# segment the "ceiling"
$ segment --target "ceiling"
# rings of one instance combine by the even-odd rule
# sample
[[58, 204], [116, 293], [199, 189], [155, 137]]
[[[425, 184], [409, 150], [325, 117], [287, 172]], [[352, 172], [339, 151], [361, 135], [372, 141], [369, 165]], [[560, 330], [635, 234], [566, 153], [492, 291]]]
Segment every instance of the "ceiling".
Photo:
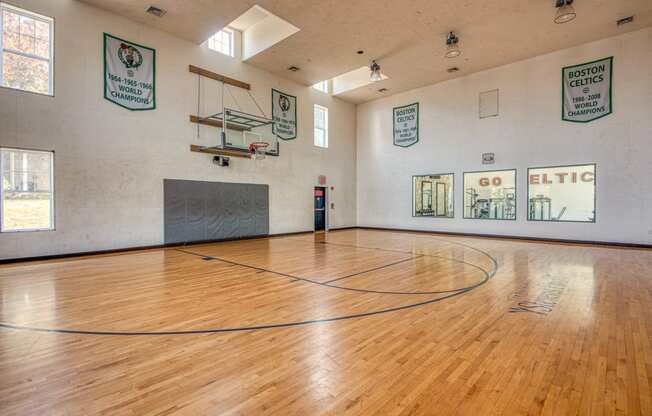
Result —
[[[652, 0], [575, 0], [573, 4], [577, 12], [577, 19], [559, 26], [553, 22], [554, 0], [310, 0], [80, 0], [155, 27], [198, 44], [256, 4], [298, 27], [300, 31], [249, 59], [248, 63], [297, 82], [308, 85], [354, 70], [376, 59], [389, 79], [337, 95], [345, 100], [358, 103], [381, 97], [378, 88], [388, 88], [385, 96], [588, 42], [647, 27], [652, 25]], [[454, 59], [444, 59], [446, 33], [453, 29], [459, 36], [463, 55]], [[160, 19], [144, 13], [150, 4], [164, 9], [169, 13]], [[635, 14], [635, 22], [618, 27], [615, 20]], [[451, 75], [445, 69], [453, 65], [461, 70]], [[293, 73], [286, 69], [292, 64], [302, 69]], [[357, 50], [365, 50], [363, 55], [356, 54]]]

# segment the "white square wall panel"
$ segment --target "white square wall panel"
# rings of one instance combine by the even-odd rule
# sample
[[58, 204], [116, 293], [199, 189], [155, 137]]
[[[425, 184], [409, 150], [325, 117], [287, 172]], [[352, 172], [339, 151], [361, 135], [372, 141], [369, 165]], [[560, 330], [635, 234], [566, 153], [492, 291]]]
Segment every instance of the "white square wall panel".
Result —
[[479, 93], [479, 119], [490, 117], [498, 116], [499, 112], [499, 89], [487, 91]]

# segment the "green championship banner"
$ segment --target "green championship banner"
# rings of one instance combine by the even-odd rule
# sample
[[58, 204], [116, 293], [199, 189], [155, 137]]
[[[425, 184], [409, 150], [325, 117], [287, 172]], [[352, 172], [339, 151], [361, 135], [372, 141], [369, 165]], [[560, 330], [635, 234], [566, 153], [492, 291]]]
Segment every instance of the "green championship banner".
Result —
[[612, 113], [612, 69], [613, 57], [603, 59], [574, 66], [564, 67], [562, 71], [562, 120], [574, 122], [589, 122], [608, 115]]
[[393, 108], [393, 141], [394, 145], [402, 147], [408, 147], [418, 142], [419, 124], [419, 103], [415, 103], [409, 105]]
[[104, 33], [104, 98], [118, 105], [131, 110], [151, 110], [156, 108], [155, 93], [155, 50], [147, 47], [123, 40], [108, 34]]
[[272, 118], [274, 122], [273, 127], [273, 134], [284, 140], [291, 140], [297, 138], [297, 116], [296, 97], [291, 95], [286, 94], [272, 88]]

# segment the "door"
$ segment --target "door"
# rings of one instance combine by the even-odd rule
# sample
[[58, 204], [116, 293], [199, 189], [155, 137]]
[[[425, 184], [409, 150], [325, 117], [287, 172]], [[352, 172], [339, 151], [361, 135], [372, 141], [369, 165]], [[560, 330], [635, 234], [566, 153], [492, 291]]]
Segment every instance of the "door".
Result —
[[326, 227], [326, 187], [314, 187], [314, 228], [315, 232], [325, 231]]

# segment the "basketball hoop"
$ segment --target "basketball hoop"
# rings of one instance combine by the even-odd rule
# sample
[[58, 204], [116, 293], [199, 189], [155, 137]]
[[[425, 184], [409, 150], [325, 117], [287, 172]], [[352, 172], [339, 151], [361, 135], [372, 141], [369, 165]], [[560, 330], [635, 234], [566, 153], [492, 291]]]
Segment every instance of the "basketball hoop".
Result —
[[249, 145], [249, 150], [251, 154], [252, 155], [250, 156], [256, 160], [260, 160], [265, 159], [266, 155], [266, 151], [269, 145], [269, 143], [265, 142], [254, 142]]

